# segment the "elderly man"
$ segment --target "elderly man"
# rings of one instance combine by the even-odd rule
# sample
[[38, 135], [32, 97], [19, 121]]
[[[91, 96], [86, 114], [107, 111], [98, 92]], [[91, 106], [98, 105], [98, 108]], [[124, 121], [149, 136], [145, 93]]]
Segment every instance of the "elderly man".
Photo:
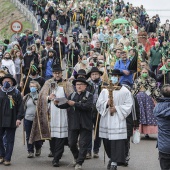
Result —
[[[57, 98], [65, 98], [65, 96], [69, 96], [73, 91], [72, 85], [68, 82], [63, 80], [62, 75], [62, 71], [63, 71], [60, 65], [54, 65], [52, 69], [53, 74], [52, 78], [46, 81], [39, 94], [39, 99], [37, 104], [37, 108], [38, 112], [33, 124], [33, 129], [30, 138], [30, 143], [32, 143], [35, 141], [41, 140], [50, 139], [50, 149], [54, 158], [51, 164], [55, 167], [59, 167], [59, 161], [61, 158], [64, 151], [64, 146], [67, 140], [68, 134], [67, 109], [60, 109], [54, 106], [54, 100]], [[37, 133], [37, 128], [39, 129]], [[37, 126], [40, 124], [40, 127]], [[48, 156], [51, 157], [51, 154]], [[50, 128], [49, 126], [50, 123]]]
[[[1, 109], [0, 116], [0, 163], [4, 163], [5, 166], [8, 166], [12, 163], [10, 163], [14, 145], [15, 135], [16, 128], [21, 124], [21, 120], [22, 120], [24, 116], [24, 112], [23, 101], [20, 93], [15, 87], [16, 83], [17, 84], [15, 79], [9, 74], [8, 74], [3, 77], [0, 78], [0, 84], [2, 84], [2, 86], [0, 89], [0, 111]], [[6, 149], [3, 142], [3, 140], [4, 134], [6, 137]]]
[[133, 75], [128, 69], [128, 67], [130, 63], [130, 61], [127, 57], [127, 53], [124, 51], [122, 51], [121, 54], [121, 59], [117, 61], [116, 62], [114, 66], [114, 70], [115, 69], [121, 70], [119, 71], [123, 74], [122, 75], [120, 79], [120, 83], [125, 80], [128, 80], [132, 85], [133, 81]]
[[[58, 105], [56, 106], [65, 109], [70, 108], [70, 114], [68, 114], [68, 131], [69, 129], [68, 137], [70, 149], [74, 157], [76, 165], [74, 170], [80, 170], [82, 169], [82, 165], [85, 159], [89, 143], [91, 142], [91, 137], [93, 125], [92, 120], [92, 115], [93, 99], [93, 95], [87, 91], [86, 90], [86, 89], [89, 84], [87, 83], [85, 78], [81, 77], [80, 77], [73, 81], [73, 85], [76, 87], [76, 91], [71, 94], [68, 99], [68, 103], [58, 106]], [[79, 138], [79, 151], [77, 145], [77, 144]]]

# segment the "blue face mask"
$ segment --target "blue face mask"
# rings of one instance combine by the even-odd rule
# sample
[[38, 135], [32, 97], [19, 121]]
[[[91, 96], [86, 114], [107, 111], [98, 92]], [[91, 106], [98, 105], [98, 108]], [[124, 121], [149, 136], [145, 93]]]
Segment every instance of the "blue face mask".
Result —
[[115, 76], [111, 77], [112, 83], [114, 84], [118, 83], [118, 77], [113, 77]]
[[3, 86], [6, 90], [7, 89], [11, 86], [9, 82], [5, 81], [3, 84]]
[[35, 93], [37, 90], [37, 88], [35, 87], [30, 87], [30, 91], [31, 93]]

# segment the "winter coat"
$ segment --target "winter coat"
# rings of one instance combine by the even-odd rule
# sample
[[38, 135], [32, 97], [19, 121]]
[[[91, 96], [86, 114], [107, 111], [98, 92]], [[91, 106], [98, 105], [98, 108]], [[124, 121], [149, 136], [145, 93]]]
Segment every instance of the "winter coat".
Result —
[[87, 91], [83, 92], [79, 95], [77, 92], [75, 95], [73, 98], [74, 99], [71, 99], [72, 93], [69, 97], [68, 100], [70, 100], [75, 101], [75, 105], [73, 106], [68, 105], [68, 103], [58, 106], [56, 106], [62, 109], [70, 108], [68, 115], [68, 124], [69, 130], [74, 130], [82, 128], [89, 130], [92, 130], [93, 126], [92, 119], [92, 114], [93, 100], [93, 96], [90, 92], [87, 98], [86, 96], [86, 92]]
[[156, 118], [157, 118], [158, 130], [158, 135], [157, 146], [159, 151], [163, 153], [170, 154], [170, 98], [160, 98], [158, 101], [157, 105], [155, 107], [153, 112]]

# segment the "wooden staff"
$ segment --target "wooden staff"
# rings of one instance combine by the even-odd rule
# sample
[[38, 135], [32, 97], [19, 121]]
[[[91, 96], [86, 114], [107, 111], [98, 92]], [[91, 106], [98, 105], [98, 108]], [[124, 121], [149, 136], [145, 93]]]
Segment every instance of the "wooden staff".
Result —
[[31, 67], [33, 63], [32, 61], [30, 64], [30, 66], [27, 77], [25, 82], [24, 87], [21, 94], [24, 95], [24, 93], [28, 79], [31, 71]]
[[42, 58], [40, 58], [40, 65], [41, 63], [40, 71], [40, 75], [42, 78]]
[[96, 138], [97, 130], [99, 118], [99, 113], [97, 113], [97, 118], [95, 126], [94, 137], [94, 141]]
[[62, 68], [62, 62], [61, 49], [60, 38], [58, 38], [59, 48], [60, 60], [60, 64]]
[[[21, 60], [20, 69], [21, 76], [20, 81], [20, 86], [23, 79], [23, 75], [22, 62], [24, 60]], [[21, 90], [22, 92], [22, 88], [21, 86]]]
[[25, 145], [25, 133], [24, 122], [24, 118], [23, 120], [23, 145]]

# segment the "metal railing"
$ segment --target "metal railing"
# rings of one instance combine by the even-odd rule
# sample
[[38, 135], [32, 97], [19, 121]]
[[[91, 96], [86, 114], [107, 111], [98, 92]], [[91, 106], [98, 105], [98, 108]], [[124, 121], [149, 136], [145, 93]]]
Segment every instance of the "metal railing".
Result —
[[33, 31], [38, 30], [38, 32], [40, 32], [39, 27], [37, 21], [37, 20], [33, 14], [32, 12], [31, 14], [31, 10], [30, 12], [27, 7], [22, 4], [19, 0], [10, 0], [18, 9], [26, 18], [32, 25], [33, 29]]

